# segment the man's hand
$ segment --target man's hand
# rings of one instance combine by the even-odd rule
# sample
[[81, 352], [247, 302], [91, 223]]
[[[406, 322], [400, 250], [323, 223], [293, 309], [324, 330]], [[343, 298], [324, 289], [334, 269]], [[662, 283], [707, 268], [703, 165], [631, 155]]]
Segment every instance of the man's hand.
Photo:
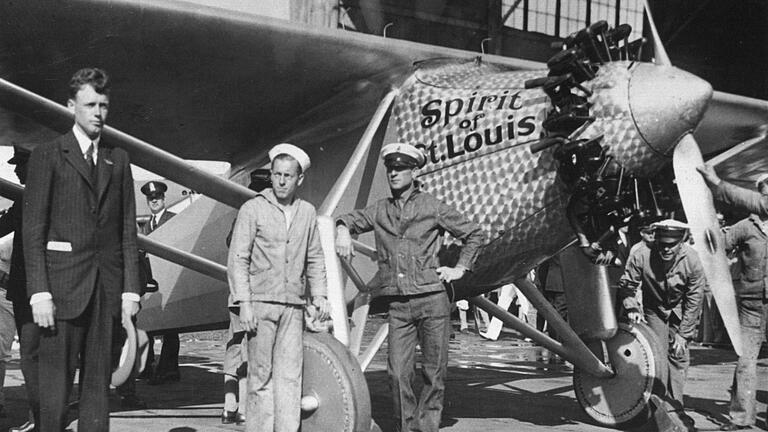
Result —
[[129, 320], [138, 313], [139, 309], [139, 302], [127, 299], [122, 299], [122, 320], [124, 321]]
[[641, 313], [640, 312], [635, 310], [636, 311], [630, 311], [627, 313], [627, 317], [631, 323], [638, 323], [642, 321], [643, 321], [643, 317]]
[[708, 164], [704, 164], [696, 168], [701, 174], [704, 179], [710, 187], [715, 187], [719, 186], [722, 180], [720, 179], [715, 170], [712, 166]]
[[314, 296], [312, 299], [312, 305], [316, 307], [318, 314], [317, 318], [321, 321], [324, 321], [330, 318], [330, 304], [325, 296]]
[[55, 307], [52, 299], [45, 299], [31, 305], [34, 322], [40, 327], [53, 330], [55, 327]]
[[674, 336], [674, 340], [672, 346], [672, 350], [675, 356], [679, 358], [684, 356], [687, 345], [687, 340], [678, 334], [676, 333]]
[[257, 328], [257, 324], [255, 316], [254, 303], [250, 301], [242, 301], [239, 303], [240, 307], [240, 321], [242, 326], [246, 331], [250, 333], [255, 332]]
[[462, 266], [451, 267], [443, 266], [436, 269], [436, 270], [441, 281], [448, 282], [460, 279], [464, 274], [468, 270]]
[[352, 239], [348, 228], [344, 225], [337, 225], [336, 230], [336, 244], [335, 248], [338, 256], [343, 259], [348, 259], [354, 256], [354, 249], [352, 243]]

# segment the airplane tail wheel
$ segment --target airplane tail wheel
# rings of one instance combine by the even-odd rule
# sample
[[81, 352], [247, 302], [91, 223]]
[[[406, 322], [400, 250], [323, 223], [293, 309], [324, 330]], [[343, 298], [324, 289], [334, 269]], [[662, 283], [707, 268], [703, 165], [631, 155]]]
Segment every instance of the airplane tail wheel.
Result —
[[315, 333], [305, 332], [303, 343], [303, 359], [302, 417], [301, 430], [305, 432], [324, 432], [331, 431], [368, 432], [371, 428], [371, 408], [370, 397], [366, 381], [358, 362], [346, 347], [328, 333]]
[[613, 427], [644, 422], [649, 418], [650, 412], [648, 402], [654, 390], [659, 388], [658, 384], [667, 350], [662, 350], [656, 337], [648, 325], [642, 323], [634, 324], [620, 323], [616, 335], [605, 342], [608, 356], [615, 375], [609, 378], [599, 378], [575, 368], [573, 380], [576, 397], [583, 410], [592, 418], [600, 424]]

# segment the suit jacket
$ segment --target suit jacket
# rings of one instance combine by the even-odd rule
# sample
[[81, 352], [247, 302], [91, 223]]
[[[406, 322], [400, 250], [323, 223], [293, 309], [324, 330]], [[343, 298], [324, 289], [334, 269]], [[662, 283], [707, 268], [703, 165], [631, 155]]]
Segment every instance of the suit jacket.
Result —
[[32, 153], [29, 161], [27, 185], [24, 197], [24, 215], [23, 236], [27, 275], [27, 295], [50, 291], [56, 308], [56, 319], [74, 319], [81, 314], [89, 303], [95, 289], [106, 289], [107, 308], [117, 317], [120, 313], [121, 295], [124, 291], [139, 294], [134, 189], [128, 155], [124, 150], [103, 145], [99, 147], [96, 175], [92, 176], [74, 135], [71, 131], [52, 142], [38, 146]]
[[[144, 250], [139, 250], [138, 258], [139, 262], [139, 281], [141, 289], [140, 293], [142, 296], [147, 293], [157, 291], [158, 289], [157, 283], [154, 279], [150, 261], [147, 254]], [[166, 210], [160, 218], [156, 228], [168, 221], [171, 218], [177, 214]], [[150, 223], [149, 221], [140, 227], [141, 234], [146, 235], [150, 234], [153, 231], [150, 227]], [[151, 280], [153, 286], [148, 290], [148, 284]]]
[[11, 259], [9, 277], [6, 295], [7, 299], [15, 303], [27, 301], [25, 267], [23, 255], [22, 226], [22, 215], [23, 201], [20, 200], [15, 202], [7, 212], [0, 217], [0, 238], [14, 231], [13, 248]]
[[[166, 210], [162, 215], [155, 228], [156, 229], [177, 214]], [[146, 235], [150, 234], [153, 230], [150, 227], [151, 216], [149, 221], [148, 221], [140, 228], [141, 234]]]

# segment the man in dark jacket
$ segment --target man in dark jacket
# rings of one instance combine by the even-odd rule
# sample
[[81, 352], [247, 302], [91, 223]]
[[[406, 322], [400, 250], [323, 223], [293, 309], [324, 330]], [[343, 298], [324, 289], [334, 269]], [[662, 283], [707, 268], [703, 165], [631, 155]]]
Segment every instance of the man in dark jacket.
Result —
[[133, 317], [139, 309], [139, 294], [134, 186], [128, 154], [124, 150], [110, 147], [100, 139], [109, 109], [109, 78], [101, 69], [87, 68], [76, 72], [70, 81], [68, 107], [74, 115], [75, 123], [71, 130], [52, 142], [36, 146], [30, 158], [24, 202], [23, 240], [28, 292], [34, 321], [41, 327], [39, 350], [39, 374], [41, 385], [45, 382], [45, 392], [40, 391], [41, 414], [39, 429], [43, 432], [61, 432], [66, 426], [68, 400], [76, 368], [81, 365], [78, 431], [84, 432], [103, 432], [109, 429], [108, 393], [110, 380], [113, 327]]
[[[738, 261], [738, 272], [734, 285], [737, 296], [743, 344], [743, 351], [738, 361], [734, 376], [729, 414], [732, 420], [720, 429], [722, 430], [734, 430], [750, 428], [756, 423], [756, 396], [757, 382], [756, 365], [764, 334], [766, 305], [766, 265], [768, 258], [768, 217], [760, 217], [753, 214], [733, 225], [725, 234], [726, 250], [736, 249]], [[760, 188], [762, 182], [759, 178], [756, 186]]]
[[[337, 224], [336, 252], [343, 259], [348, 259], [352, 253], [351, 233], [358, 234], [374, 230], [379, 261], [379, 269], [374, 288], [379, 296], [385, 296], [389, 306], [388, 368], [397, 425], [403, 431], [433, 432], [438, 430], [442, 411], [450, 329], [450, 303], [442, 283], [460, 279], [472, 266], [484, 238], [478, 226], [447, 205], [422, 190], [414, 179], [417, 169], [425, 164], [425, 155], [412, 145], [395, 143], [384, 146], [381, 153], [383, 159], [392, 196], [378, 201], [366, 208], [338, 217]], [[443, 235], [446, 231], [464, 243], [457, 265], [453, 267], [439, 267], [437, 257]], [[422, 372], [426, 381], [418, 403], [412, 387], [415, 370], [415, 350], [418, 342], [423, 356]]]
[[[150, 370], [154, 360], [153, 342], [149, 347], [147, 363], [150, 376], [149, 384], [156, 385], [171, 381], [180, 381], [180, 376], [178, 360], [180, 345], [179, 334], [176, 332], [164, 333], [160, 357], [153, 372]], [[172, 218], [176, 214], [166, 209], [165, 196], [167, 185], [159, 181], [149, 181], [142, 186], [141, 192], [145, 195], [151, 214], [150, 220], [141, 227], [141, 234], [148, 235]], [[140, 252], [140, 260], [143, 260], [143, 266], [148, 282], [155, 284], [148, 258], [145, 253]]]
[[[644, 319], [655, 333], [662, 347], [668, 347], [668, 366], [662, 370], [661, 381], [667, 388], [667, 394], [679, 403], [679, 409], [683, 406], [684, 385], [690, 360], [688, 343], [695, 337], [706, 280], [701, 262], [697, 254], [686, 242], [688, 234], [687, 226], [681, 222], [669, 219], [653, 224], [655, 240], [651, 247], [636, 248], [630, 254], [623, 274], [619, 282], [619, 298], [630, 320], [636, 322]], [[642, 293], [642, 307], [637, 303], [636, 294], [638, 288]]]

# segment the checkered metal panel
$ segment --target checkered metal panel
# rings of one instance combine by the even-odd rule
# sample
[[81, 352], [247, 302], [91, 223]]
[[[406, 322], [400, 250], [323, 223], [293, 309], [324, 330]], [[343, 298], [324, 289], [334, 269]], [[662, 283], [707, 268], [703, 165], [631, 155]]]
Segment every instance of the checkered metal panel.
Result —
[[[473, 61], [461, 63], [442, 61], [419, 63], [415, 72], [405, 83], [392, 112], [399, 140], [421, 147], [426, 152], [428, 160], [419, 177], [425, 188], [437, 197], [473, 218], [485, 232], [490, 243], [484, 249], [477, 265], [489, 271], [476, 277], [496, 279], [513, 271], [521, 272], [542, 254], [553, 253], [574, 237], [564, 217], [568, 193], [557, 177], [552, 148], [533, 155], [529, 147], [546, 134], [541, 125], [551, 107], [549, 99], [541, 89], [524, 89], [525, 80], [546, 76], [547, 71], [507, 71], [498, 66]], [[602, 66], [595, 79], [584, 84], [594, 93], [589, 99], [597, 120], [583, 132], [583, 138], [604, 134], [603, 144], [610, 147], [610, 153], [631, 172], [644, 175], [650, 167], [658, 167], [661, 160], [643, 141], [636, 129], [629, 108], [628, 97], [629, 63], [619, 62]]]

